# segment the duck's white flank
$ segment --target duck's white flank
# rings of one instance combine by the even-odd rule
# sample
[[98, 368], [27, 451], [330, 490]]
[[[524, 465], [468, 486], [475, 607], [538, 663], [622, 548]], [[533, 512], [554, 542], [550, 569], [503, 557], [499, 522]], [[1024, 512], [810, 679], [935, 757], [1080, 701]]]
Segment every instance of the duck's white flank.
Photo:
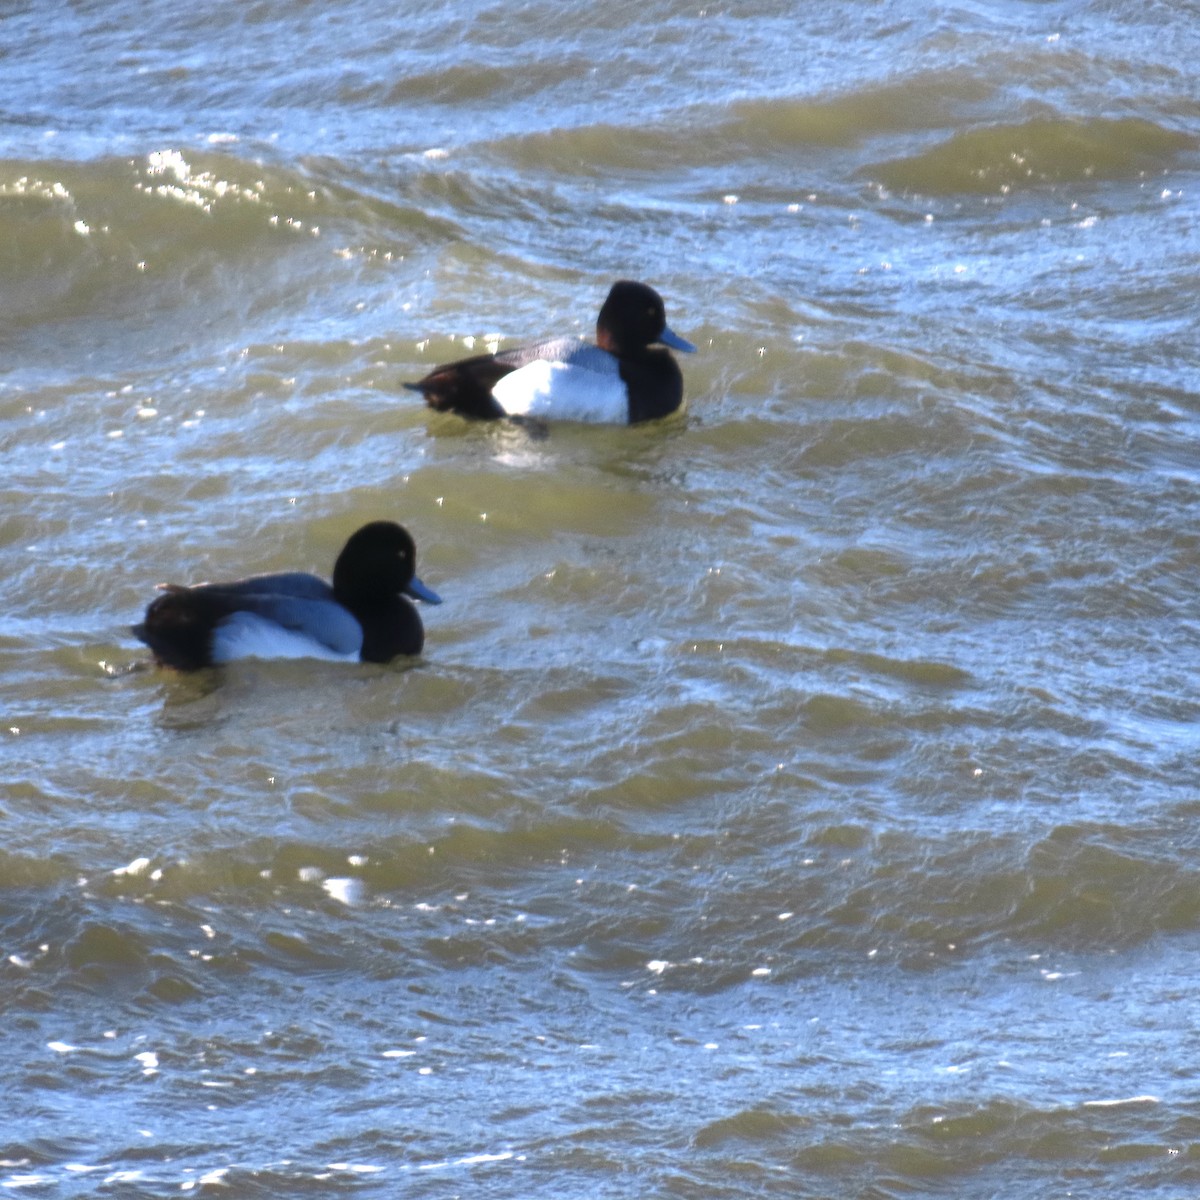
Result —
[[358, 661], [361, 648], [361, 631], [358, 646], [351, 652], [340, 652], [306, 634], [287, 629], [277, 623], [253, 613], [238, 612], [223, 620], [213, 633], [212, 662], [219, 664], [244, 658], [281, 659], [313, 658], [329, 661]]
[[629, 421], [628, 395], [624, 383], [616, 372], [602, 373], [577, 365], [560, 362], [537, 360], [509, 373], [493, 387], [492, 394], [508, 414], [586, 422], [623, 424]]

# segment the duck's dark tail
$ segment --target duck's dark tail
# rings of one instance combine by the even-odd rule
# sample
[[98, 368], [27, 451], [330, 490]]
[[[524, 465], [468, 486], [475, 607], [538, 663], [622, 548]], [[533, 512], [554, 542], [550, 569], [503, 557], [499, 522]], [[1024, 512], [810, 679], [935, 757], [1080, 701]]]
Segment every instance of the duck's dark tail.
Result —
[[486, 360], [468, 360], [468, 362], [437, 369], [418, 382], [405, 382], [402, 386], [406, 389], [421, 394], [430, 407], [439, 412], [454, 412], [466, 418], [493, 420], [508, 415], [490, 392], [496, 380], [513, 369], [508, 366], [483, 371], [467, 369]]
[[159, 664], [183, 671], [192, 671], [212, 665], [211, 652], [212, 633], [215, 625], [229, 610], [204, 589], [195, 589], [173, 585], [159, 585], [164, 594], [156, 598], [147, 608], [144, 621], [131, 629], [135, 637], [149, 646]]

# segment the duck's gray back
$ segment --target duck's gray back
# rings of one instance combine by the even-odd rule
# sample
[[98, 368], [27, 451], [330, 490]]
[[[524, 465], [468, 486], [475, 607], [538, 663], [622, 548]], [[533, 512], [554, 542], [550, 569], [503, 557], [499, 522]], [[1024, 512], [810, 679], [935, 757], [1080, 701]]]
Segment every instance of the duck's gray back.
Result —
[[517, 369], [537, 361], [552, 361], [614, 377], [619, 376], [619, 362], [613, 355], [592, 343], [580, 338], [564, 337], [549, 340], [498, 354], [496, 359]]

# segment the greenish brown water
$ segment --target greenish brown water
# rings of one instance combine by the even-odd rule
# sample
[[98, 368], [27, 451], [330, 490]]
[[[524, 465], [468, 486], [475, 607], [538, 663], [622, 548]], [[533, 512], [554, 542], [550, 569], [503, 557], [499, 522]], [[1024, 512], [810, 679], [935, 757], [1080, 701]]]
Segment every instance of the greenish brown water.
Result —
[[[182, 6], [168, 1], [55, 10], [15, 5], [0, 20], [0, 564], [9, 604], [0, 640], [0, 1009], [4, 1014], [0, 1186], [14, 1194], [591, 1197], [1191, 1195], [1197, 1184], [1198, 743], [1196, 268], [1200, 25], [1194, 5], [1055, 4], [639, 6]], [[186, 680], [153, 671], [128, 631], [159, 583], [329, 565], [349, 530], [378, 516], [401, 520], [417, 536], [422, 576], [447, 602], [425, 612], [425, 656], [386, 668], [256, 661]], [[469, 349], [590, 328], [608, 284], [630, 275], [661, 289], [672, 326], [702, 349], [684, 362], [687, 412], [652, 427], [519, 429], [429, 415], [399, 383]]]

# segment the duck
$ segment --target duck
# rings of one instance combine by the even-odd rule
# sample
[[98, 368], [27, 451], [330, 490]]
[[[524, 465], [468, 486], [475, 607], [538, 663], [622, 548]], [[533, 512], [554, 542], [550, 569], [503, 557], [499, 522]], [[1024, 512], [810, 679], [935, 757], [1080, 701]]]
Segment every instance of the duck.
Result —
[[331, 583], [305, 572], [262, 574], [233, 581], [189, 585], [159, 584], [162, 593], [148, 605], [143, 622], [131, 628], [134, 635], [149, 646], [158, 665], [186, 672], [218, 666], [240, 658], [301, 658], [386, 663], [400, 655], [418, 655], [424, 646], [424, 627], [411, 598], [438, 605], [442, 598], [415, 575], [416, 545], [407, 530], [393, 521], [377, 520], [361, 526], [346, 542], [335, 563]]
[[636, 281], [620, 280], [613, 284], [597, 318], [595, 343], [576, 337], [561, 337], [502, 352], [477, 356], [438, 367], [417, 382], [403, 385], [422, 394], [431, 408], [475, 419], [492, 420], [504, 418], [634, 424], [667, 416], [677, 410], [683, 401], [683, 374], [668, 348], [691, 354], [697, 348], [667, 327], [663, 299], [652, 287]]

